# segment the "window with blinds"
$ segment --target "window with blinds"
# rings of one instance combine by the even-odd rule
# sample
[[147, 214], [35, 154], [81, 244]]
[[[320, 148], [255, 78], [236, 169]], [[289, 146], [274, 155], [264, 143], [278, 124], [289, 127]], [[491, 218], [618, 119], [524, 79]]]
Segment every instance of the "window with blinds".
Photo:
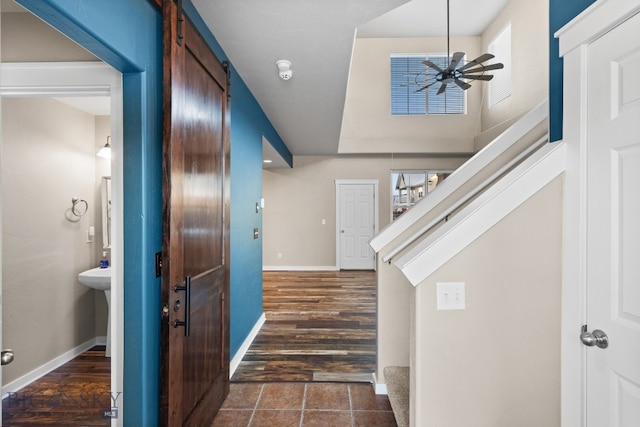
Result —
[[[446, 55], [417, 55], [405, 56], [393, 55], [391, 59], [391, 115], [456, 114], [465, 114], [465, 98], [464, 91], [456, 85], [448, 85], [444, 94], [436, 95], [441, 83], [436, 83], [425, 91], [416, 92], [421, 87], [416, 84], [416, 75], [425, 71], [424, 59], [428, 59], [436, 64], [441, 68], [446, 68], [448, 61]], [[428, 81], [432, 81], [436, 74], [435, 70], [427, 69]]]
[[489, 83], [488, 92], [488, 103], [490, 108], [511, 95], [512, 91], [511, 68], [511, 26], [509, 25], [503, 32], [498, 35], [494, 41], [489, 44], [488, 51], [495, 55], [497, 62], [504, 63], [504, 68], [495, 72], [494, 77]]

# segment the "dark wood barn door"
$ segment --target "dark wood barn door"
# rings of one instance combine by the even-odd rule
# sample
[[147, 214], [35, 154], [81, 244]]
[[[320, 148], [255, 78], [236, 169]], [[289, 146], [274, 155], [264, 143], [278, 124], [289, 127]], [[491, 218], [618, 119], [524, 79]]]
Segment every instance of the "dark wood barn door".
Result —
[[163, 9], [164, 19], [164, 73], [163, 250], [162, 296], [163, 300], [161, 407], [162, 424], [170, 426], [209, 426], [229, 390], [229, 116], [227, 92], [227, 73], [186, 16], [182, 16], [173, 0], [165, 0]]

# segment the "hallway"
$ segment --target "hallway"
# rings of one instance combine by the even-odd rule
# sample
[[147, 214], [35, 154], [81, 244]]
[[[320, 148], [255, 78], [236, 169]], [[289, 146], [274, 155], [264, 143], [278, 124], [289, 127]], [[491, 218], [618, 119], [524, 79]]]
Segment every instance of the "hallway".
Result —
[[263, 273], [263, 309], [266, 316], [266, 321], [232, 378], [232, 382], [281, 382], [342, 381], [369, 382], [375, 369], [376, 357], [376, 273], [372, 271], [329, 271], [299, 272], [268, 271]]

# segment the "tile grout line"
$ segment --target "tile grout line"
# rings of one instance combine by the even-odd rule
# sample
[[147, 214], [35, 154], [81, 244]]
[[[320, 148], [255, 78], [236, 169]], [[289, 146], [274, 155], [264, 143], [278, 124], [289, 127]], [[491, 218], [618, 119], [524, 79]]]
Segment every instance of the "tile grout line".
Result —
[[355, 422], [353, 406], [352, 400], [351, 389], [351, 385], [349, 384], [347, 384], [347, 388], [349, 400], [349, 404], [351, 420], [352, 426], [355, 426]]
[[260, 389], [260, 391], [257, 399], [252, 412], [251, 416], [247, 425], [247, 427], [249, 427], [251, 424], [255, 415], [257, 409], [264, 390], [266, 384], [263, 383]]
[[299, 427], [302, 427], [303, 422], [304, 418], [304, 413], [306, 404], [307, 392], [307, 385], [305, 382], [303, 394], [303, 399], [300, 418], [299, 425]]

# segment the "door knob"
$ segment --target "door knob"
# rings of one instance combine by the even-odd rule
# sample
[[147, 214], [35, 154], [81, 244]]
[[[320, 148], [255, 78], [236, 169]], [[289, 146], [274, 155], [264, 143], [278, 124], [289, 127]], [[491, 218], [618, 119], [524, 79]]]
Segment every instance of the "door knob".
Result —
[[6, 365], [12, 362], [14, 358], [14, 354], [13, 350], [9, 349], [7, 349], [1, 351], [0, 356], [1, 365]]
[[595, 346], [604, 349], [608, 347], [608, 337], [604, 331], [596, 329], [592, 332], [588, 332], [587, 325], [583, 325], [581, 331], [580, 338], [583, 344], [590, 347]]

